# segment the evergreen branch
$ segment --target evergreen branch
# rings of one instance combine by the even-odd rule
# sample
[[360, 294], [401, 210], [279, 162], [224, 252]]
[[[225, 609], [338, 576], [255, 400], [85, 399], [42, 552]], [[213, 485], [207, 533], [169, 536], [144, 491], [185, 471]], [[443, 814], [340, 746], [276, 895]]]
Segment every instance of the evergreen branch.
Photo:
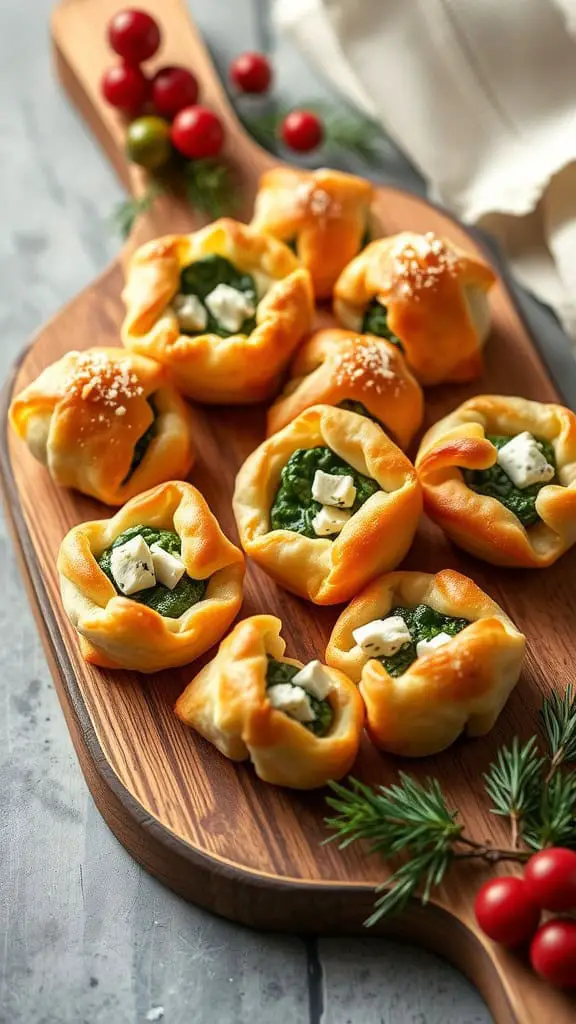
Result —
[[544, 702], [539, 716], [544, 732], [551, 764], [549, 774], [549, 778], [563, 762], [570, 763], [576, 761], [576, 694], [572, 685], [567, 685], [562, 695], [552, 692]]
[[[334, 149], [345, 149], [348, 153], [352, 152], [372, 165], [378, 161], [379, 157], [376, 145], [381, 136], [381, 130], [378, 123], [355, 112], [341, 114], [328, 105], [316, 102], [308, 104], [304, 103], [298, 108], [309, 111], [319, 117], [323, 123], [325, 145]], [[272, 109], [254, 116], [244, 115], [240, 117], [244, 126], [264, 148], [275, 150], [280, 139], [280, 125], [291, 109], [277, 104]]]
[[540, 797], [535, 807], [527, 817], [523, 837], [527, 845], [537, 850], [552, 846], [576, 847], [576, 774], [572, 772], [566, 774], [556, 771], [553, 776], [542, 781]]
[[234, 190], [231, 173], [229, 166], [215, 159], [188, 161], [184, 168], [186, 194], [188, 201], [192, 207], [215, 219], [234, 210], [237, 199]]
[[132, 198], [123, 201], [118, 204], [112, 214], [112, 222], [123, 238], [127, 238], [139, 216], [151, 208], [155, 200], [164, 190], [159, 181], [151, 180], [144, 193], [138, 198]]
[[495, 760], [483, 776], [485, 789], [493, 805], [491, 809], [493, 814], [509, 818], [512, 826], [512, 847], [516, 848], [523, 821], [528, 815], [534, 812], [539, 800], [539, 782], [544, 761], [538, 752], [536, 737], [532, 737], [521, 747], [518, 737], [514, 737], [511, 745], [500, 749]]

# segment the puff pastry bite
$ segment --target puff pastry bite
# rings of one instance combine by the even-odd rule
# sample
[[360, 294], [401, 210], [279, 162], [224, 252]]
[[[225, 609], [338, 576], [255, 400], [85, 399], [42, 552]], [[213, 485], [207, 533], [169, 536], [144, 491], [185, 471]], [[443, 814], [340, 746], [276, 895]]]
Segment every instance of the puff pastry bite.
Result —
[[423, 487], [426, 512], [457, 545], [492, 564], [522, 567], [547, 567], [555, 561], [576, 542], [576, 414], [560, 405], [539, 403], [516, 397], [483, 395], [470, 399], [432, 427], [423, 439], [416, 463], [418, 474]]
[[496, 278], [489, 266], [480, 259], [429, 233], [424, 236], [405, 231], [397, 235], [371, 242], [343, 271], [334, 287], [334, 312], [343, 325], [353, 330], [380, 335], [401, 343], [405, 350], [408, 363], [422, 385], [434, 385], [446, 381], [469, 381], [482, 372], [482, 347], [489, 331], [490, 320], [487, 293]]
[[318, 298], [330, 297], [336, 279], [348, 262], [355, 257], [364, 244], [369, 232], [369, 216], [373, 190], [369, 182], [359, 177], [326, 168], [310, 171], [279, 167], [265, 173], [260, 180], [252, 223], [255, 228], [291, 245], [306, 268], [310, 271], [315, 293]]
[[200, 655], [221, 638], [241, 607], [244, 564], [242, 553], [225, 537], [202, 495], [191, 484], [170, 481], [132, 499], [110, 519], [82, 523], [71, 530], [61, 544], [58, 560], [62, 600], [67, 615], [80, 636], [81, 651], [88, 662], [104, 667], [129, 669], [147, 673], [186, 664]]
[[303, 667], [301, 662], [284, 656], [286, 642], [280, 637], [281, 621], [272, 615], [257, 615], [240, 622], [222, 642], [216, 656], [190, 683], [175, 705], [176, 715], [211, 742], [227, 757], [237, 761], [250, 759], [258, 776], [266, 782], [297, 789], [310, 789], [322, 786], [329, 780], [340, 778], [349, 771], [357, 755], [364, 723], [364, 707], [357, 689], [343, 673], [314, 661]]
[[326, 661], [360, 684], [359, 688], [366, 706], [368, 732], [376, 745], [397, 755], [418, 757], [440, 752], [464, 733], [470, 736], [482, 736], [492, 728], [519, 678], [526, 640], [499, 606], [466, 577], [450, 569], [434, 575], [416, 572], [394, 572], [376, 579], [352, 601], [336, 622], [326, 653]]
[[173, 380], [183, 393], [202, 402], [242, 404], [260, 401], [274, 393], [280, 374], [304, 335], [309, 331], [313, 314], [313, 298], [309, 274], [286, 245], [230, 219], [221, 219], [199, 231], [186, 235], [171, 235], [153, 241], [136, 250], [129, 265], [123, 296], [127, 312], [122, 329], [122, 340], [129, 349], [157, 360], [170, 369]]
[[268, 435], [280, 430], [306, 409], [316, 404], [327, 404], [341, 407], [369, 417], [385, 429], [401, 448], [406, 448], [422, 422], [424, 409], [422, 390], [408, 368], [398, 347], [385, 339], [337, 329], [325, 329], [315, 333], [300, 347], [291, 367], [291, 376], [284, 391], [270, 408], [268, 414]]
[[242, 548], [279, 584], [318, 604], [333, 604], [347, 600], [376, 574], [398, 565], [410, 547], [421, 513], [421, 493], [413, 466], [376, 423], [343, 409], [321, 405], [306, 410], [285, 428], [272, 436], [250, 455], [237, 475], [233, 504]]
[[82, 352], [72, 351], [46, 369], [12, 401], [9, 414], [12, 426], [28, 446], [34, 457], [46, 467], [55, 483], [76, 489], [111, 505], [119, 505], [144, 489], [174, 477], [186, 477], [194, 460], [191, 415], [186, 404], [169, 382], [166, 370], [152, 360], [115, 348], [94, 348]]

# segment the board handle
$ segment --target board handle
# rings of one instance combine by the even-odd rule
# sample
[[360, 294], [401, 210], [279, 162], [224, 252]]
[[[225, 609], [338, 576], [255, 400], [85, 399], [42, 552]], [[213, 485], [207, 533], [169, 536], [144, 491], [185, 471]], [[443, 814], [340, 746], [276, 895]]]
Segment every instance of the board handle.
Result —
[[[116, 12], [126, 6], [126, 0], [62, 0], [53, 10], [51, 24], [57, 71], [64, 88], [107, 154], [119, 178], [134, 197], [142, 196], [148, 182], [145, 172], [127, 159], [125, 151], [126, 119], [101, 98], [99, 82], [104, 69], [120, 59], [109, 48], [106, 37], [107, 23]], [[182, 0], [138, 0], [138, 7], [147, 11], [158, 20], [162, 33], [162, 43], [158, 54], [145, 65], [148, 75], [162, 66], [177, 64], [192, 69], [200, 84], [200, 102], [212, 108], [222, 119], [225, 130], [225, 145], [223, 153], [232, 170], [245, 180], [247, 167], [256, 175], [277, 162], [246, 133], [234, 111], [203, 40], [191, 21]], [[193, 212], [188, 204], [170, 195], [160, 195], [149, 210], [139, 217], [130, 238], [129, 249], [161, 234], [192, 230], [205, 219]]]

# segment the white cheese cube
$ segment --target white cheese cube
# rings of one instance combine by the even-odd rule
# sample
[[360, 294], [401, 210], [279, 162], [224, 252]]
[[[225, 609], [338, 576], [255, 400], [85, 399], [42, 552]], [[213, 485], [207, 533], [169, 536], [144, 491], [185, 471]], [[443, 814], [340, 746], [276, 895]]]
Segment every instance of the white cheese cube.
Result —
[[289, 683], [282, 683], [271, 686], [266, 690], [271, 706], [289, 715], [300, 722], [311, 722], [316, 718], [308, 695], [302, 687], [293, 685]]
[[245, 319], [253, 315], [255, 311], [255, 307], [249, 295], [221, 282], [206, 298], [205, 303], [213, 317], [217, 320], [225, 330], [234, 333], [238, 332]]
[[323, 505], [345, 508], [351, 508], [356, 498], [356, 491], [352, 475], [335, 475], [316, 470], [312, 486], [312, 498]]
[[168, 589], [173, 590], [186, 571], [184, 563], [176, 556], [164, 550], [159, 544], [155, 543], [150, 548], [152, 556], [154, 569], [157, 581], [167, 587]]
[[364, 653], [371, 657], [392, 656], [403, 646], [411, 640], [411, 635], [405, 620], [400, 616], [390, 616], [385, 619], [377, 619], [355, 629], [352, 633], [354, 640]]
[[293, 678], [293, 684], [301, 686], [308, 693], [321, 700], [325, 698], [332, 688], [332, 682], [331, 678], [326, 670], [319, 660], [313, 660], [303, 667]]
[[193, 295], [177, 294], [173, 301], [173, 305], [180, 327], [185, 331], [195, 332], [204, 330], [206, 326], [208, 318], [208, 314], [203, 304], [197, 296]]
[[151, 551], [142, 536], [135, 536], [123, 544], [112, 549], [111, 556], [111, 573], [119, 589], [126, 597], [156, 585], [156, 580]]
[[529, 432], [525, 431], [519, 434], [508, 442], [498, 451], [497, 462], [509, 477], [515, 486], [522, 489], [536, 483], [546, 482], [552, 479], [555, 474], [554, 467], [547, 462], [539, 444]]
[[312, 520], [312, 526], [317, 536], [322, 537], [339, 534], [345, 525], [351, 517], [351, 513], [347, 510], [343, 510], [328, 506], [323, 506]]
[[416, 645], [417, 657], [420, 657], [448, 643], [453, 637], [444, 632], [441, 632], [432, 638], [420, 640]]

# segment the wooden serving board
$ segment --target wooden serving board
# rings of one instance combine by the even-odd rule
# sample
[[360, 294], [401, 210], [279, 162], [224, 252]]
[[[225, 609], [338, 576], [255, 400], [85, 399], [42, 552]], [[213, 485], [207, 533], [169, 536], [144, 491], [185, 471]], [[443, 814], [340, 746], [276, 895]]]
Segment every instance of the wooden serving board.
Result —
[[[250, 767], [232, 764], [175, 719], [171, 706], [200, 665], [150, 676], [94, 669], [82, 661], [75, 635], [61, 608], [55, 563], [60, 540], [73, 524], [110, 513], [95, 501], [53, 486], [46, 472], [5, 427], [9, 398], [70, 348], [119, 344], [122, 274], [119, 260], [36, 335], [5, 389], [0, 467], [7, 511], [24, 576], [81, 766], [99, 809], [118, 838], [144, 867], [185, 897], [231, 919], [265, 929], [359, 933], [373, 902], [373, 888], [387, 877], [382, 862], [356, 846], [339, 853], [335, 845], [323, 846], [324, 793], [302, 794], [281, 790], [258, 781]], [[390, 781], [401, 767], [421, 777], [436, 775], [476, 838], [506, 843], [500, 820], [489, 813], [481, 794], [480, 778], [501, 742], [533, 733], [543, 691], [570, 681], [576, 652], [571, 606], [576, 550], [544, 573], [495, 569], [460, 553], [424, 520], [405, 567], [433, 572], [451, 566], [472, 577], [502, 605], [528, 637], [528, 653], [522, 678], [493, 734], [481, 740], [461, 742], [440, 756], [410, 764], [381, 755], [365, 740], [353, 774], [370, 783]], [[403, 935], [450, 957], [479, 987], [499, 1022], [568, 1024], [576, 1018], [576, 1003], [537, 980], [522, 959], [494, 946], [479, 933], [472, 916], [472, 899], [483, 872], [469, 867], [453, 874], [425, 909], [415, 902], [400, 919], [384, 922], [377, 930]], [[54, 12], [53, 33], [60, 76], [128, 186], [137, 193], [142, 181], [123, 157], [123, 125], [99, 100], [97, 80], [110, 58], [104, 40], [105, 24], [121, 0], [65, 0]], [[442, 387], [427, 393], [427, 423], [433, 422], [473, 392], [513, 393], [548, 402], [559, 397], [503, 282], [499, 281], [492, 294], [493, 333], [487, 348], [485, 376], [472, 387]], [[205, 49], [178, 0], [139, 0], [141, 6], [161, 15], [165, 37], [160, 62], [192, 67], [201, 79], [203, 100], [218, 110], [227, 125], [227, 154], [236, 166], [242, 197], [241, 215], [248, 219], [259, 173], [276, 162], [241, 131]], [[230, 538], [237, 539], [230, 502], [236, 470], [264, 436], [264, 408], [196, 409], [198, 460], [190, 479], [203, 492]], [[304, 659], [322, 655], [338, 609], [319, 609], [282, 591], [254, 566], [249, 566], [243, 617], [265, 609], [282, 617], [289, 654]], [[376, 213], [383, 234], [405, 229], [437, 232], [475, 250], [479, 247], [461, 226], [419, 198], [386, 187], [378, 190]], [[171, 200], [162, 199], [139, 223], [130, 244], [175, 228], [193, 229], [194, 217]]]

